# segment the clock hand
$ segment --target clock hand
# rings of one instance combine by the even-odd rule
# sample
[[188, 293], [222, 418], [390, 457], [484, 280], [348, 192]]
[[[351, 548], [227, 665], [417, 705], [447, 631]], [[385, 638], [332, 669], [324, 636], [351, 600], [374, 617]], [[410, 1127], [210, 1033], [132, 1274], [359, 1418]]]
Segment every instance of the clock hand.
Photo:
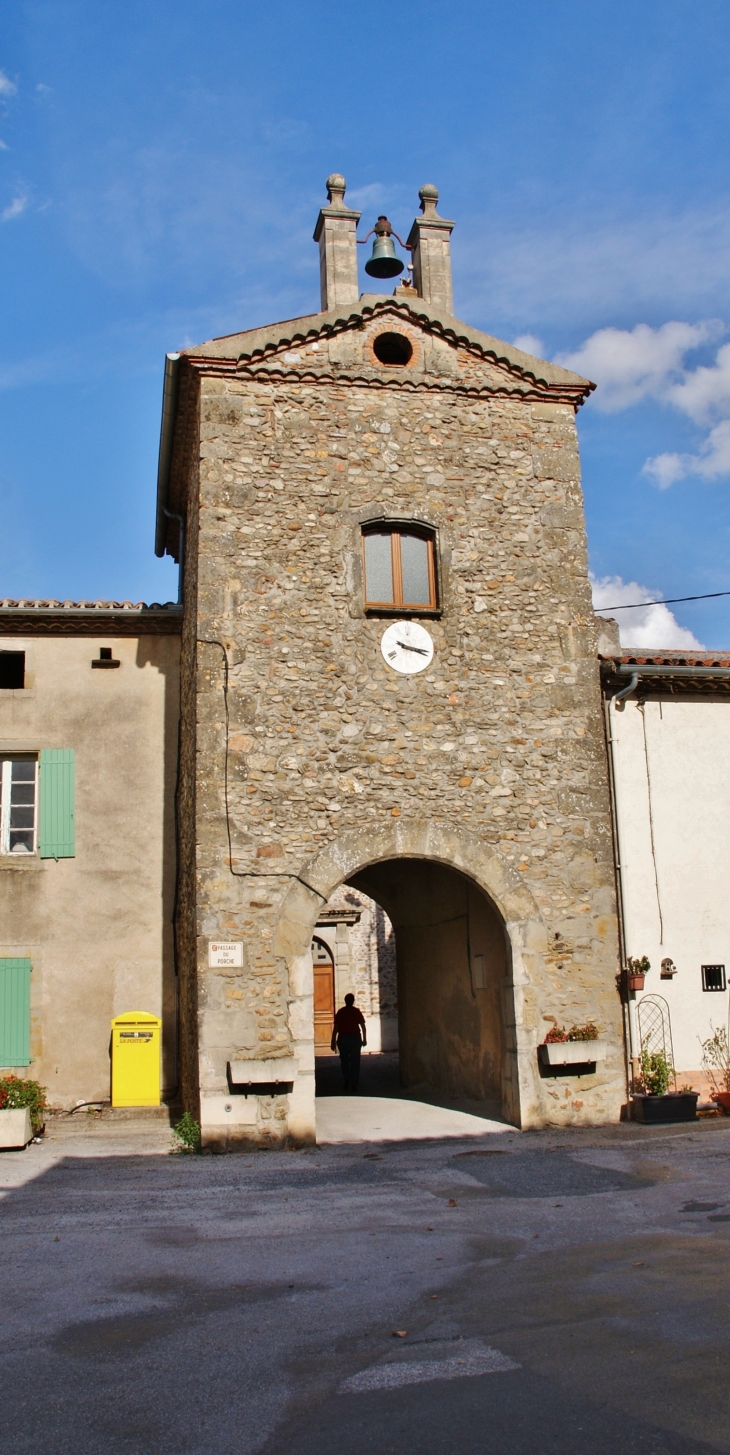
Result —
[[423, 655], [428, 655], [427, 649], [419, 648], [398, 640], [398, 646], [403, 649]]

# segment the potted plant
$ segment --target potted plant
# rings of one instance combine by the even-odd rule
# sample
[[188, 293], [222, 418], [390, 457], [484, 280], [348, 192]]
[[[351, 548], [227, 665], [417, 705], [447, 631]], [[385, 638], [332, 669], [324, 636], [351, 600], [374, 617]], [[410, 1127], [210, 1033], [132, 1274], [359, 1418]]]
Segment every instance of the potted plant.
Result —
[[650, 1051], [648, 1037], [642, 1045], [640, 1061], [640, 1074], [639, 1083], [631, 1098], [633, 1119], [646, 1123], [663, 1123], [696, 1120], [698, 1093], [687, 1087], [677, 1090], [669, 1090], [670, 1085], [675, 1079], [675, 1073], [664, 1049]]
[[645, 977], [646, 973], [651, 969], [650, 962], [647, 956], [644, 955], [639, 958], [629, 957], [627, 960], [627, 967], [628, 987], [629, 991], [640, 991], [644, 989]]
[[539, 1059], [544, 1066], [560, 1066], [593, 1064], [606, 1059], [607, 1048], [606, 1043], [600, 1040], [597, 1026], [592, 1021], [582, 1025], [574, 1025], [568, 1030], [555, 1023], [538, 1049]]
[[46, 1104], [46, 1091], [38, 1082], [9, 1074], [0, 1078], [0, 1149], [24, 1148], [32, 1138], [43, 1130]]
[[709, 1077], [713, 1087], [712, 1098], [725, 1115], [730, 1115], [730, 1046], [726, 1029], [722, 1028], [715, 1030], [711, 1023], [712, 1035], [701, 1043], [703, 1055], [702, 1060], [703, 1067], [709, 1072]]

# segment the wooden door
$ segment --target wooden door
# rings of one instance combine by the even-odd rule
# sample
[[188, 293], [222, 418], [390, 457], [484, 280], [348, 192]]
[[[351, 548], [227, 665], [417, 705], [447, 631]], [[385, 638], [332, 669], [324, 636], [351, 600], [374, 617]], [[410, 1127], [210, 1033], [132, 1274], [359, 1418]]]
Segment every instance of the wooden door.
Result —
[[335, 1011], [335, 994], [334, 965], [330, 949], [322, 940], [314, 939], [312, 945], [314, 988], [314, 1033], [315, 1055], [329, 1054]]

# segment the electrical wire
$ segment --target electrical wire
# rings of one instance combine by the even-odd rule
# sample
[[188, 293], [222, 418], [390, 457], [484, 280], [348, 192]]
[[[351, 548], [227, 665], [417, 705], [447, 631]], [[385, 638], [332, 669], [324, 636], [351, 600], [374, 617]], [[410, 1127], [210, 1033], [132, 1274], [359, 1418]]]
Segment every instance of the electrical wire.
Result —
[[229, 751], [229, 707], [228, 703], [229, 669], [228, 654], [224, 643], [218, 639], [197, 639], [198, 645], [210, 645], [219, 647], [223, 653], [224, 673], [223, 690], [225, 721], [224, 788], [226, 827], [229, 852], [229, 868], [233, 877], [270, 879], [275, 878], [294, 879], [327, 904], [327, 898], [296, 873], [276, 872], [260, 873], [256, 871], [238, 871], [233, 866], [233, 855], [229, 805], [228, 771]]
[[608, 611], [634, 609], [661, 604], [676, 604], [686, 602], [730, 596], [730, 590], [721, 592], [711, 593], [680, 598], [670, 598], [659, 600], [653, 600], [637, 603], [595, 607], [596, 614], [601, 614]]

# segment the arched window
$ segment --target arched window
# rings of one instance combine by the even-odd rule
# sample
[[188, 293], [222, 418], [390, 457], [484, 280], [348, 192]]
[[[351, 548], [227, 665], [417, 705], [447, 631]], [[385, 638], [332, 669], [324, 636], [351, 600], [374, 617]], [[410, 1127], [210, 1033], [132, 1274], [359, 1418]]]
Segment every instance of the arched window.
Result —
[[379, 523], [363, 528], [363, 558], [366, 608], [384, 608], [393, 607], [418, 610], [433, 610], [438, 606], [434, 545], [434, 531], [410, 525]]

